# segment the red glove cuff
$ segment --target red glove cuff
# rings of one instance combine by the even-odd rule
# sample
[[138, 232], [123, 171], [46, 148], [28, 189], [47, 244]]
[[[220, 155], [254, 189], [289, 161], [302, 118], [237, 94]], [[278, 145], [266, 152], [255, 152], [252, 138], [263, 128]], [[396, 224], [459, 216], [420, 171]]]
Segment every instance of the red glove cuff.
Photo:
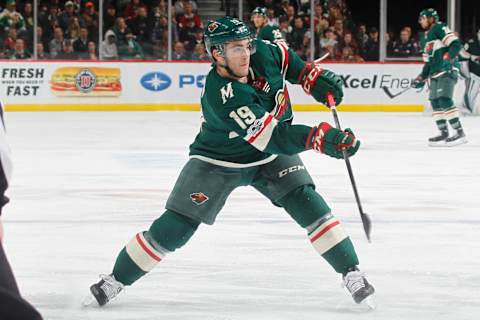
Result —
[[[321, 74], [321, 73], [325, 70], [319, 66], [321, 65], [315, 64], [307, 64], [301, 72], [299, 78], [301, 82], [302, 87], [305, 92], [310, 95], [313, 87], [317, 79]], [[308, 73], [305, 75], [303, 74]]]
[[325, 122], [321, 122], [318, 127], [312, 127], [307, 138], [305, 148], [306, 150], [311, 149], [313, 149], [318, 152], [323, 153], [324, 153], [324, 138], [326, 134], [332, 127], [331, 125]]

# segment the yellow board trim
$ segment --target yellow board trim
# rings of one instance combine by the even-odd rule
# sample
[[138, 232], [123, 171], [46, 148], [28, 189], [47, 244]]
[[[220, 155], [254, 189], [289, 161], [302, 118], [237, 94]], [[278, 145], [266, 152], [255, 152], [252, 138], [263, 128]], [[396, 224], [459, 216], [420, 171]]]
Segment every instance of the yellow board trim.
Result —
[[[56, 111], [200, 111], [200, 104], [47, 104], [43, 105], [35, 104], [6, 104], [6, 111], [17, 112], [33, 112]], [[423, 112], [424, 105], [396, 105], [374, 104], [370, 105], [358, 104], [346, 104], [338, 107], [338, 111], [349, 112]], [[292, 106], [294, 111], [317, 111], [326, 112], [330, 109], [320, 104], [300, 104]]]

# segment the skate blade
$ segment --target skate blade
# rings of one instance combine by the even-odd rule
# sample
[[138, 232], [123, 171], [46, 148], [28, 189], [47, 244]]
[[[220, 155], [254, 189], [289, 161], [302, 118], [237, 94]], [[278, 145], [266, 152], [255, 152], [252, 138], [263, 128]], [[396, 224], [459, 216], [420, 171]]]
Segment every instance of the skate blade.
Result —
[[446, 145], [446, 144], [445, 140], [441, 140], [443, 141], [435, 142], [430, 142], [427, 144], [431, 147], [445, 147]]
[[371, 295], [367, 297], [361, 302], [361, 304], [366, 306], [371, 310], [375, 310], [377, 307], [376, 301], [372, 295]]
[[93, 306], [96, 301], [95, 297], [91, 294], [90, 293], [87, 297], [86, 296], [82, 302], [82, 306], [84, 307], [88, 307]]
[[448, 147], [452, 147], [467, 143], [468, 142], [466, 138], [462, 138], [460, 139], [446, 143], [445, 145]]

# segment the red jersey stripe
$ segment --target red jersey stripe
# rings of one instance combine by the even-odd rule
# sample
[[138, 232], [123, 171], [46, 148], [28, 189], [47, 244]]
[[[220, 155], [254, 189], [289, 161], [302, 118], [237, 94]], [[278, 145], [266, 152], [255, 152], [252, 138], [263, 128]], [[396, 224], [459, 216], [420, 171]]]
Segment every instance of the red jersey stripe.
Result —
[[253, 143], [261, 134], [264, 130], [269, 124], [272, 120], [274, 117], [270, 113], [264, 122], [262, 127], [261, 130], [254, 135], [250, 138], [248, 139], [248, 143]]

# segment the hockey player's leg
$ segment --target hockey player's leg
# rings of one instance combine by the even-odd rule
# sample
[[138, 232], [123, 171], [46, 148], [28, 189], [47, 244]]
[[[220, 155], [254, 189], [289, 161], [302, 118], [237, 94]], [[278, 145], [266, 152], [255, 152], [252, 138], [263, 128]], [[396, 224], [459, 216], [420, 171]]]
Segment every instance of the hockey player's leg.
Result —
[[163, 215], [153, 222], [148, 231], [136, 234], [128, 244], [121, 251], [116, 260], [112, 275], [124, 285], [130, 285], [150, 271], [164, 258], [166, 254], [175, 250], [183, 246], [192, 236], [200, 223], [183, 215], [167, 210]]
[[241, 184], [242, 175], [239, 169], [225, 168], [195, 159], [190, 159], [184, 167], [166, 203], [166, 212], [153, 223], [148, 231], [136, 234], [128, 244], [122, 249], [117, 258], [111, 275], [104, 276], [100, 282], [92, 286], [92, 292], [101, 306], [113, 298], [122, 290], [123, 286], [132, 284], [155, 267], [167, 254], [183, 246], [191, 237], [201, 223], [212, 225], [230, 193]]
[[436, 136], [429, 138], [429, 146], [437, 146], [444, 145], [446, 140], [449, 135], [448, 130], [448, 126], [444, 111], [440, 106], [439, 99], [432, 99], [431, 103], [433, 111], [433, 117], [440, 132], [440, 134]]
[[2, 242], [0, 240], [0, 319], [30, 320], [41, 320], [42, 318], [38, 311], [31, 305], [27, 301], [23, 299], [19, 291], [13, 274], [3, 248]]
[[468, 142], [467, 141], [459, 117], [458, 109], [456, 108], [452, 99], [458, 76], [454, 73], [447, 73], [447, 74], [437, 79], [432, 79], [432, 84], [429, 98], [431, 99], [434, 112], [434, 117], [437, 113], [437, 116], [442, 118], [441, 121], [447, 121], [455, 131], [453, 135], [444, 139], [444, 134], [447, 129], [443, 129], [443, 123], [441, 124], [442, 129], [437, 121], [437, 124], [442, 133], [439, 138], [439, 140], [433, 138], [429, 141], [431, 145], [439, 145], [452, 146]]
[[201, 223], [183, 215], [167, 210], [164, 214], [154, 221], [148, 231], [141, 232], [135, 235], [120, 252], [116, 260], [112, 273], [109, 275], [104, 275], [101, 280], [90, 288], [92, 294], [97, 301], [99, 305], [103, 305], [115, 297], [122, 291], [124, 287], [132, 284], [154, 268], [165, 256], [168, 253], [172, 252], [181, 247], [189, 240]]
[[460, 116], [458, 109], [454, 105], [454, 101], [450, 98], [442, 97], [437, 99], [439, 107], [444, 110], [444, 114], [445, 118], [449, 123], [452, 128], [456, 131], [453, 135], [445, 140], [446, 146], [452, 146], [462, 144], [467, 142], [460, 120], [459, 116]]
[[334, 269], [338, 273], [342, 274], [345, 286], [352, 295], [353, 299], [358, 304], [374, 293], [374, 288], [366, 279], [363, 273], [360, 273], [357, 266], [359, 263], [353, 244], [343, 228], [339, 220], [332, 215], [329, 207], [320, 195], [315, 191], [311, 185], [305, 185], [292, 191], [282, 198], [279, 202], [298, 224], [306, 229], [310, 241], [315, 249]]

